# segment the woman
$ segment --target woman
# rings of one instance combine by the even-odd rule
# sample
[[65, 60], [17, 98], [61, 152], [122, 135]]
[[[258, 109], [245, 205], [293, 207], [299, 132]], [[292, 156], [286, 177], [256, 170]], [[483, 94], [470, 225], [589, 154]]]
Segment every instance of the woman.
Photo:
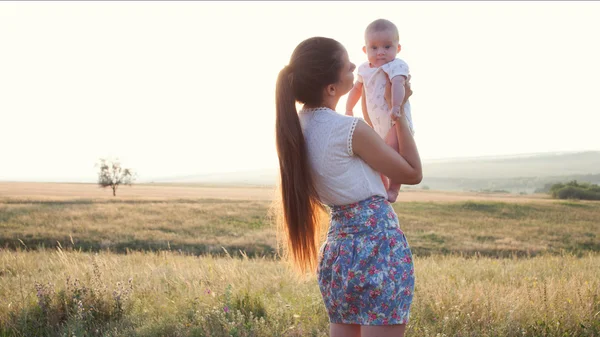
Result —
[[[350, 62], [345, 48], [336, 40], [316, 36], [300, 43], [293, 52], [289, 64], [279, 72], [276, 89], [276, 137], [280, 168], [284, 227], [286, 231], [289, 255], [301, 271], [317, 270], [319, 286], [330, 319], [330, 336], [335, 337], [403, 336], [411, 305], [414, 283], [412, 255], [393, 208], [386, 199], [387, 194], [380, 177], [380, 173], [401, 184], [418, 184], [422, 178], [421, 164], [417, 149], [402, 111], [394, 118], [400, 150], [397, 154], [361, 119], [338, 114], [334, 110], [340, 98], [349, 92], [353, 85], [355, 65]], [[319, 212], [324, 205], [330, 206], [331, 220], [326, 241], [318, 254]], [[407, 84], [405, 101], [413, 93]], [[296, 102], [305, 104], [300, 112], [296, 111]]]

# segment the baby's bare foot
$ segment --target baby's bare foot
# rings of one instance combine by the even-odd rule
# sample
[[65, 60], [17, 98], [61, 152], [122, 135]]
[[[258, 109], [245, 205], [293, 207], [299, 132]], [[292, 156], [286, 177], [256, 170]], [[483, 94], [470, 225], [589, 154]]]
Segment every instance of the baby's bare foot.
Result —
[[388, 201], [392, 203], [396, 201], [399, 193], [399, 191], [389, 190], [387, 192], [388, 197]]

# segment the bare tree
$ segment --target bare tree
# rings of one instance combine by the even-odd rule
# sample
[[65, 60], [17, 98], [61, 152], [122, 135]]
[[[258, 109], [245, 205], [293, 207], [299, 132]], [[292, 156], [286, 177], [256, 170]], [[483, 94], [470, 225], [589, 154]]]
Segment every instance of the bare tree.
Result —
[[116, 196], [116, 192], [117, 188], [121, 185], [127, 185], [131, 186], [135, 180], [136, 176], [130, 168], [123, 168], [118, 160], [109, 160], [102, 158], [99, 163], [100, 171], [98, 175], [98, 182], [99, 186], [103, 188], [110, 187], [113, 192], [113, 196]]

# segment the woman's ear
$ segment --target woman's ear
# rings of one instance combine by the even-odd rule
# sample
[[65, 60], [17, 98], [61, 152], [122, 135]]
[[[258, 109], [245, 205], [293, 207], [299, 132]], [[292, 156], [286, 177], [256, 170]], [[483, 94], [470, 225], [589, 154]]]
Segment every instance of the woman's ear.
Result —
[[325, 89], [327, 95], [330, 96], [335, 96], [336, 92], [336, 86], [333, 84], [329, 84], [331, 85], [327, 85]]

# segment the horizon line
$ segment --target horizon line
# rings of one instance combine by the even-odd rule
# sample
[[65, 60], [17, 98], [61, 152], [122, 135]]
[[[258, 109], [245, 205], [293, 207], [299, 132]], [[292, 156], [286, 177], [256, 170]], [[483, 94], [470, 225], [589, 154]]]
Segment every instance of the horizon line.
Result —
[[[575, 154], [600, 152], [600, 150], [576, 150], [574, 151], [551, 151], [541, 152], [519, 153], [499, 155], [486, 155], [474, 156], [452, 157], [424, 158], [422, 162], [439, 162], [458, 161], [478, 159], [505, 159], [532, 156], [557, 155]], [[165, 182], [160, 180], [191, 177], [208, 176], [218, 174], [243, 173], [250, 172], [257, 172], [269, 170], [277, 170], [277, 166], [272, 167], [254, 168], [241, 171], [233, 171], [227, 170], [198, 173], [193, 173], [176, 176], [171, 176], [153, 177], [142, 179], [137, 183], [158, 183]], [[9, 182], [21, 182], [25, 183], [29, 182], [50, 183], [95, 183], [95, 178], [74, 177], [69, 180], [65, 180], [62, 178], [42, 178], [10, 179], [0, 178], [0, 183]]]

